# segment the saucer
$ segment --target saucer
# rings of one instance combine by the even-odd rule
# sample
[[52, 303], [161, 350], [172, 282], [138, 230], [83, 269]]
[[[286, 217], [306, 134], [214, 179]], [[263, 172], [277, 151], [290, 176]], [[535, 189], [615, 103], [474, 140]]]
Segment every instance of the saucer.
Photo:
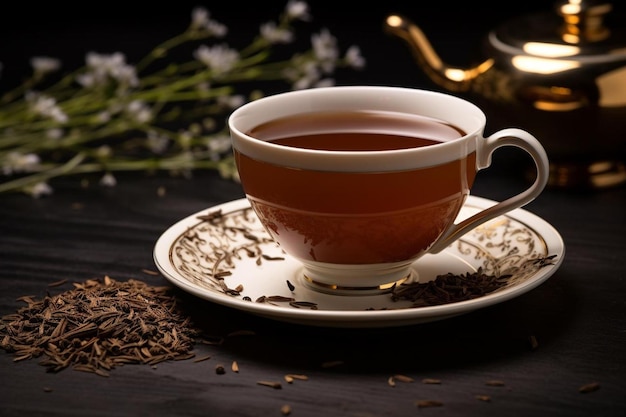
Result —
[[[156, 242], [153, 255], [156, 266], [166, 279], [186, 292], [215, 303], [274, 320], [313, 326], [366, 328], [410, 325], [440, 320], [467, 313], [515, 298], [535, 288], [552, 276], [562, 263], [565, 250], [563, 240], [555, 228], [541, 218], [523, 209], [517, 209], [487, 222], [466, 234], [438, 254], [427, 254], [415, 261], [413, 267], [419, 280], [416, 285], [428, 283], [446, 274], [458, 275], [483, 274], [500, 277], [501, 287], [469, 299], [425, 304], [406, 299], [395, 299], [390, 293], [373, 295], [345, 296], [315, 291], [304, 280], [300, 263], [282, 251], [266, 232], [247, 201], [243, 198], [205, 209], [178, 221], [163, 233]], [[481, 197], [469, 196], [456, 222], [497, 203]]]

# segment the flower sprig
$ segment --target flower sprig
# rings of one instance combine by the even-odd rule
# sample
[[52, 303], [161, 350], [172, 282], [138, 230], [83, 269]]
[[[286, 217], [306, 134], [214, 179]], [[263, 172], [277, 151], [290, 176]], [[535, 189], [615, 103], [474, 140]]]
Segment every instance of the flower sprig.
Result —
[[[195, 169], [216, 169], [225, 178], [238, 179], [231, 155], [230, 141], [225, 121], [227, 114], [237, 107], [266, 94], [254, 82], [283, 82], [292, 89], [304, 89], [335, 84], [332, 75], [338, 68], [363, 69], [365, 62], [357, 46], [351, 46], [341, 55], [335, 38], [326, 28], [312, 35], [310, 49], [276, 59], [273, 54], [281, 44], [294, 43], [296, 22], [311, 20], [307, 3], [301, 1], [289, 0], [276, 22], [260, 24], [259, 34], [241, 50], [232, 49], [224, 40], [229, 28], [212, 18], [206, 9], [199, 7], [192, 10], [191, 21], [186, 30], [155, 47], [133, 67], [121, 52], [106, 55], [93, 52], [87, 54], [84, 66], [56, 79], [52, 76], [60, 70], [61, 61], [48, 57], [31, 58], [33, 73], [28, 80], [0, 97], [0, 193], [23, 192], [38, 197], [52, 192], [51, 180], [61, 176], [83, 174], [98, 174], [102, 185], [116, 185], [115, 171], [167, 171], [173, 174], [190, 175]], [[170, 57], [185, 46], [192, 51], [188, 59], [178, 62]]]

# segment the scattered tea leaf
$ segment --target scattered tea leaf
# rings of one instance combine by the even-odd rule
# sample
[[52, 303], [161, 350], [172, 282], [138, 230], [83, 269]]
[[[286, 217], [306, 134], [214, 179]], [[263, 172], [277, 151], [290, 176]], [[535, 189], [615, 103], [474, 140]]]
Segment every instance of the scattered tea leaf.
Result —
[[439, 407], [443, 406], [443, 402], [435, 400], [419, 400], [415, 403], [418, 408]]
[[270, 381], [260, 380], [262, 381], [257, 381], [257, 384], [260, 385], [270, 387], [276, 389], [282, 389], [282, 385], [280, 382], [276, 381]]
[[406, 383], [410, 383], [414, 382], [414, 379], [408, 376], [400, 374], [397, 374], [393, 376], [394, 379], [400, 382]]
[[283, 257], [271, 256], [264, 254], [262, 254], [262, 258], [269, 261], [281, 261], [286, 259]]
[[285, 381], [289, 383], [293, 383], [294, 380], [301, 380], [303, 381], [308, 380], [308, 376], [301, 374], [286, 374], [284, 377]]
[[426, 379], [422, 379], [422, 383], [427, 384], [441, 384], [441, 380], [432, 378], [424, 378]]
[[586, 384], [579, 387], [579, 392], [582, 393], [590, 393], [596, 391], [600, 388], [600, 384], [597, 382], [593, 382]]
[[55, 282], [48, 284], [48, 287], [57, 287], [62, 285], [68, 282], [68, 280], [66, 279], [62, 279]]
[[308, 308], [312, 310], [316, 310], [318, 307], [317, 303], [305, 301], [294, 301], [289, 301], [289, 305], [296, 308]]
[[489, 386], [498, 387], [504, 386], [505, 384], [503, 381], [499, 380], [489, 380], [485, 382], [485, 385]]

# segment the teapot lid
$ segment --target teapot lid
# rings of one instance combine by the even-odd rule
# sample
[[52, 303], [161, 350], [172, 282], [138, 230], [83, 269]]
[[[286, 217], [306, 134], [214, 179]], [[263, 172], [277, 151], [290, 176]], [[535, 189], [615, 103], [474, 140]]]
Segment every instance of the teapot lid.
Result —
[[576, 59], [597, 62], [611, 62], [626, 59], [626, 33], [624, 21], [619, 25], [613, 24], [616, 17], [612, 4], [605, 1], [581, 0], [560, 0], [555, 5], [555, 11], [550, 13], [541, 13], [524, 16], [502, 24], [489, 34], [488, 42], [496, 49], [507, 54], [540, 56], [546, 58], [559, 58]]

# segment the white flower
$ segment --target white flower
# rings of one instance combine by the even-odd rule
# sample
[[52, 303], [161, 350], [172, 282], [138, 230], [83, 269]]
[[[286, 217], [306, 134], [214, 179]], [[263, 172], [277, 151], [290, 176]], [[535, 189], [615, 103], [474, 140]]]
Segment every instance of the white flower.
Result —
[[199, 82], [195, 87], [196, 90], [199, 91], [206, 92], [210, 91], [211, 87], [211, 84], [208, 82]]
[[152, 112], [150, 108], [143, 102], [139, 100], [133, 100], [126, 106], [125, 111], [135, 122], [140, 123], [145, 123], [149, 122], [152, 118]]
[[360, 69], [364, 67], [366, 62], [365, 61], [361, 54], [359, 46], [352, 46], [348, 48], [345, 57], [346, 61], [351, 68]]
[[290, 30], [282, 29], [278, 28], [274, 22], [269, 22], [264, 24], [260, 28], [260, 33], [263, 39], [272, 44], [283, 43], [289, 43], [293, 41], [293, 34]]
[[51, 194], [53, 190], [47, 183], [43, 182], [39, 182], [31, 186], [24, 187], [24, 192], [36, 198], [46, 195]]
[[35, 154], [31, 153], [25, 154], [13, 151], [7, 154], [2, 162], [2, 171], [4, 175], [10, 175], [14, 173], [33, 172], [40, 163], [40, 158]]
[[310, 20], [310, 16], [308, 12], [308, 5], [305, 1], [289, 0], [286, 6], [285, 12], [287, 16], [291, 19], [298, 19], [304, 21]]
[[231, 141], [229, 135], [221, 135], [219, 136], [214, 136], [210, 138], [207, 144], [207, 147], [210, 153], [211, 160], [215, 161], [219, 161], [224, 153], [231, 151]]
[[203, 44], [194, 51], [194, 57], [216, 73], [216, 75], [222, 74], [232, 69], [239, 59], [239, 52], [222, 44], [223, 45], [215, 45], [211, 47]]
[[61, 67], [61, 63], [59, 59], [48, 57], [33, 57], [30, 61], [35, 73], [39, 76], [52, 72], [57, 71]]
[[86, 73], [84, 74], [77, 74], [76, 79], [77, 83], [84, 87], [89, 88], [95, 87], [97, 83], [96, 77], [95, 74], [91, 73]]
[[102, 111], [97, 114], [96, 119], [98, 123], [102, 123], [102, 124], [106, 123], [110, 121], [112, 117], [111, 113], [108, 111]]
[[205, 26], [209, 21], [209, 13], [207, 9], [203, 7], [196, 7], [192, 9], [192, 15], [191, 28], [201, 28]]
[[118, 52], [110, 55], [99, 54], [94, 52], [89, 52], [86, 57], [87, 66], [90, 71], [86, 73], [77, 75], [77, 82], [85, 87], [94, 87], [106, 85], [111, 78], [124, 86], [136, 87], [139, 83], [135, 67], [126, 64], [124, 55]]
[[65, 123], [68, 121], [68, 117], [58, 106], [54, 106], [56, 107], [51, 108], [49, 114], [51, 118], [60, 123]]
[[101, 159], [106, 159], [110, 158], [113, 154], [113, 150], [110, 146], [106, 145], [102, 145], [97, 148], [96, 153], [97, 157]]
[[159, 134], [158, 132], [152, 130], [148, 132], [147, 141], [147, 146], [153, 153], [157, 154], [161, 154], [165, 152], [168, 146], [169, 142], [169, 137], [163, 134]]
[[106, 172], [101, 178], [99, 182], [102, 186], [112, 187], [116, 186], [117, 182], [116, 177], [115, 179], [114, 175], [109, 172]]
[[222, 106], [230, 109], [234, 109], [242, 105], [245, 101], [245, 97], [241, 95], [232, 95], [230, 96], [220, 96], [217, 98], [217, 102]]
[[294, 62], [293, 68], [289, 68], [284, 71], [283, 76], [292, 82], [292, 88], [295, 90], [299, 90], [308, 88], [314, 85], [322, 76], [316, 61], [310, 60], [301, 60]]
[[330, 78], [324, 78], [326, 79], [322, 79], [316, 82], [314, 85], [315, 88], [326, 87], [334, 86], [336, 84], [335, 83], [334, 79]]
[[192, 10], [192, 21], [190, 27], [196, 30], [205, 30], [211, 35], [218, 37], [224, 37], [227, 33], [227, 27], [224, 25], [216, 21], [209, 18], [209, 13], [206, 8], [202, 7], [197, 7]]
[[226, 26], [214, 20], [210, 20], [205, 26], [205, 28], [209, 34], [219, 38], [223, 37], [227, 34], [228, 30]]
[[60, 123], [64, 123], [68, 121], [68, 116], [57, 106], [55, 98], [46, 96], [42, 94], [34, 92], [28, 92], [24, 95], [26, 100], [30, 105], [30, 110], [34, 113], [41, 116], [50, 118]]
[[311, 41], [313, 47], [313, 51], [323, 70], [328, 73], [333, 71], [339, 56], [339, 52], [337, 46], [337, 40], [327, 29], [323, 29], [319, 34], [312, 34]]
[[48, 129], [45, 133], [46, 137], [52, 139], [60, 139], [63, 135], [63, 130], [58, 128], [54, 128], [52, 129]]

